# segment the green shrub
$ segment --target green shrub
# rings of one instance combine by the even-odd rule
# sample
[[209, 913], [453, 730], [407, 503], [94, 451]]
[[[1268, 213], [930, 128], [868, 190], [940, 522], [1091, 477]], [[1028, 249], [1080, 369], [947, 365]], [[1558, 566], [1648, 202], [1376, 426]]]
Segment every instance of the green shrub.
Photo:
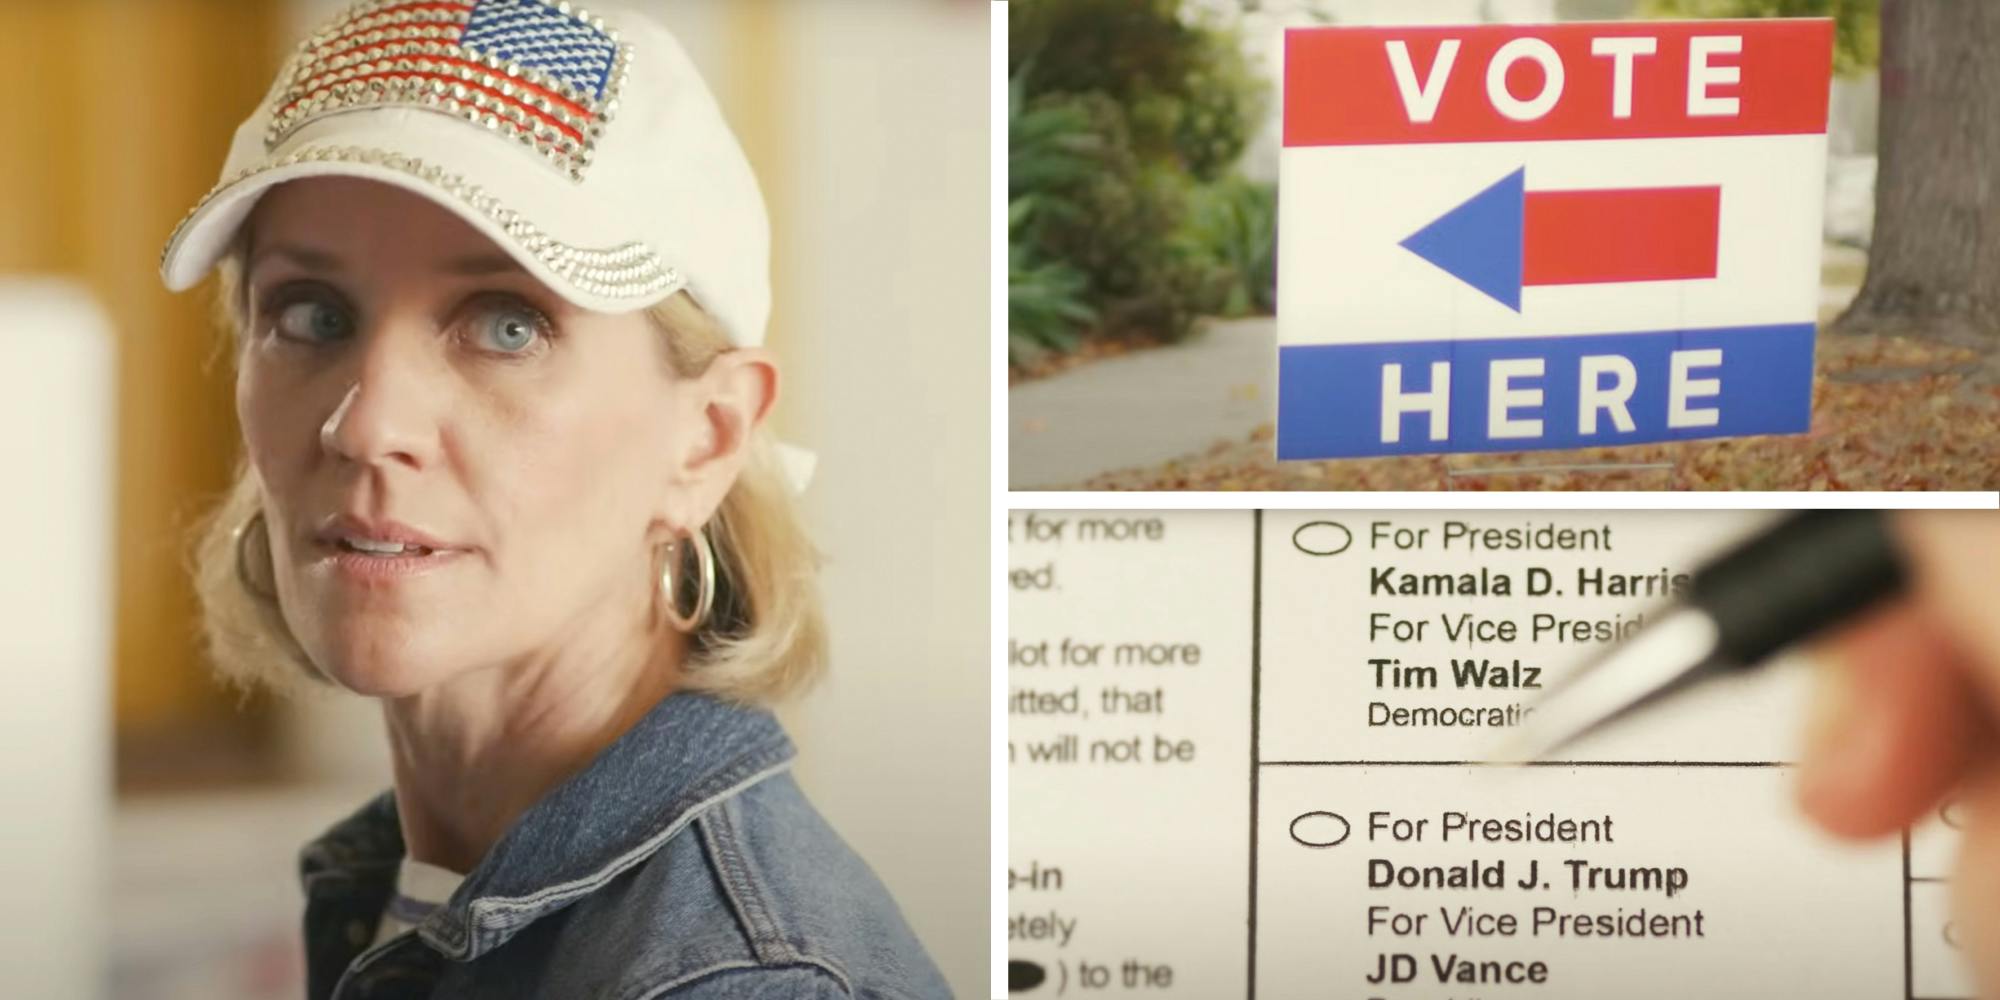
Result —
[[1106, 142], [1095, 130], [1090, 114], [1082, 107], [1054, 102], [1028, 107], [1025, 81], [1031, 67], [1025, 67], [1012, 75], [1009, 84], [1009, 129], [1008, 182], [1010, 200], [1026, 195], [1039, 194], [1070, 188], [1088, 179], [1106, 156]]
[[1143, 160], [1170, 159], [1199, 179], [1213, 179], [1237, 160], [1262, 117], [1269, 87], [1251, 72], [1235, 30], [1185, 16], [1180, 0], [1018, 0], [1009, 6], [1010, 76], [1032, 61], [1035, 68], [1027, 97], [1050, 93], [1103, 93], [1126, 112], [1134, 153]]
[[1076, 347], [1076, 330], [1095, 321], [1096, 315], [1083, 298], [1089, 279], [1080, 271], [1060, 261], [1041, 258], [1034, 243], [1020, 236], [1035, 207], [1031, 195], [1011, 200], [1009, 208], [1009, 277], [1008, 296], [1009, 364], [1020, 365], [1047, 351], [1067, 351]]
[[1226, 285], [1209, 310], [1229, 317], [1276, 312], [1276, 187], [1233, 174], [1192, 191], [1188, 218], [1177, 238], [1177, 245], [1187, 254], [1225, 276]]
[[[1010, 6], [1009, 198], [1029, 200], [1018, 225], [1010, 224], [1010, 274], [1043, 274], [1058, 262], [1073, 273], [1035, 285], [1031, 300], [1061, 289], [1085, 300], [1100, 334], [1142, 333], [1170, 340], [1186, 335], [1198, 315], [1226, 307], [1245, 279], [1230, 270], [1243, 255], [1206, 250], [1204, 238], [1187, 238], [1191, 207], [1203, 182], [1225, 174], [1261, 120], [1267, 87], [1251, 74], [1234, 32], [1182, 18], [1177, 0], [1019, 0]], [[1023, 333], [1022, 343], [1048, 346], [1047, 337]], [[1045, 314], [1073, 318], [1073, 310]]]
[[1061, 259], [1048, 257], [1035, 231], [1039, 222], [1073, 222], [1083, 215], [1067, 194], [1090, 182], [1106, 155], [1105, 145], [1082, 108], [1053, 104], [1028, 109], [1023, 98], [1025, 72], [1017, 72], [1009, 83], [1009, 364], [1020, 364], [1043, 352], [1074, 349], [1078, 330], [1096, 321], [1096, 314], [1085, 299], [1090, 280], [1085, 273]]

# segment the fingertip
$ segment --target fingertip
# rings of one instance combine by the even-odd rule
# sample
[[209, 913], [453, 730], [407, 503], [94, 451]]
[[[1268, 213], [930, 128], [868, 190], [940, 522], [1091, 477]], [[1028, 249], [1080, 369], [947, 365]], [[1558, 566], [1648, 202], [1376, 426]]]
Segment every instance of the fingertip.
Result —
[[1872, 839], [1900, 828], [1904, 817], [1882, 774], [1888, 750], [1880, 744], [1885, 721], [1879, 708], [1864, 704], [1853, 694], [1856, 686], [1853, 669], [1837, 661], [1820, 668], [1814, 710], [1794, 787], [1795, 800], [1803, 813], [1826, 832], [1847, 839]]
[[[1871, 821], [1876, 810], [1868, 808], [1864, 775], [1857, 774], [1856, 745], [1851, 738], [1868, 720], [1855, 698], [1855, 676], [1848, 659], [1832, 649], [1815, 654], [1811, 697], [1806, 714], [1802, 753], [1794, 784], [1795, 801], [1804, 813], [1827, 832], [1846, 837], [1869, 837], [1876, 824]], [[1870, 766], [1865, 755], [1859, 756], [1859, 765]]]
[[1820, 650], [1815, 702], [1808, 724], [1795, 793], [1800, 810], [1829, 833], [1848, 838], [1871, 838], [1893, 833], [1910, 823], [1964, 776], [1984, 725], [1971, 697], [1968, 678], [1926, 620], [1903, 607], [1868, 620]]

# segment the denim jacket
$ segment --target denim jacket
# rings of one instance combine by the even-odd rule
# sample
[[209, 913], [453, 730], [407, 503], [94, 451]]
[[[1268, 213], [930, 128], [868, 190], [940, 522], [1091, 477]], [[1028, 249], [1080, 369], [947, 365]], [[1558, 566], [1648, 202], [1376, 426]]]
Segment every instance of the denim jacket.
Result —
[[303, 849], [300, 864], [306, 899], [304, 928], [309, 1000], [401, 1000], [415, 998], [594, 1000], [728, 1000], [853, 997], [910, 1000], [950, 997], [948, 988], [878, 879], [813, 809], [788, 773], [795, 749], [771, 714], [695, 693], [667, 696], [598, 757], [526, 810], [448, 899], [410, 932], [370, 948], [379, 917], [391, 896], [404, 848], [393, 793], [386, 791]]

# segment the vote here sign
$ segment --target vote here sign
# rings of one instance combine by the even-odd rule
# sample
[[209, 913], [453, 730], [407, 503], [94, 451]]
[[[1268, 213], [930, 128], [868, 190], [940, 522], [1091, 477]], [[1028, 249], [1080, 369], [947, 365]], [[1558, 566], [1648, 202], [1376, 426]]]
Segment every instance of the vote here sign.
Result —
[[1288, 30], [1284, 42], [1278, 311], [1279, 459], [1558, 448], [1805, 431], [1810, 415], [1832, 22], [1809, 19]]

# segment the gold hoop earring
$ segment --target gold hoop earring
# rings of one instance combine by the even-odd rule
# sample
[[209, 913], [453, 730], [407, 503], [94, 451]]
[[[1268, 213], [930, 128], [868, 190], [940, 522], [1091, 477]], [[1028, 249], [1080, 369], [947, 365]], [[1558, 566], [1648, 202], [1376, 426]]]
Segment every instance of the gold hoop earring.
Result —
[[677, 567], [682, 561], [681, 542], [669, 543], [660, 583], [667, 620], [682, 633], [693, 634], [704, 624], [712, 609], [716, 588], [713, 550], [705, 529], [699, 529], [686, 540], [696, 552], [696, 591], [694, 608], [684, 615], [678, 605]]
[[267, 521], [264, 514], [260, 509], [235, 530], [234, 539], [236, 559], [235, 570], [239, 580], [249, 592], [261, 598], [270, 599], [275, 597], [275, 589], [257, 586], [248, 568], [250, 557], [246, 555], [246, 545], [254, 542], [262, 549], [261, 561], [268, 565], [271, 561]]

